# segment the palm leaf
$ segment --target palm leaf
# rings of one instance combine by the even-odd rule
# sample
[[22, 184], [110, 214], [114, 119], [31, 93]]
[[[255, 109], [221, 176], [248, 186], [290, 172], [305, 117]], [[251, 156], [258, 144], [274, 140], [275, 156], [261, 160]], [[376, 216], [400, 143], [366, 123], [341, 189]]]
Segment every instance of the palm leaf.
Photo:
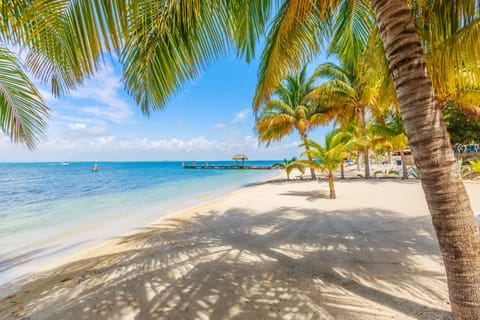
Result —
[[48, 114], [48, 109], [45, 105], [39, 93], [23, 71], [12, 52], [5, 48], [0, 46], [0, 85], [0, 123], [3, 132], [9, 135], [12, 140], [16, 143], [25, 143], [28, 148], [32, 149], [39, 143], [39, 138], [43, 133], [46, 127], [44, 119]]
[[297, 0], [293, 1], [285, 1], [275, 17], [271, 28], [267, 37], [266, 46], [262, 54], [258, 74], [258, 81], [253, 103], [254, 110], [258, 110], [262, 104], [269, 98], [280, 81], [294, 69], [300, 69], [300, 67], [310, 60], [313, 55], [319, 52], [323, 41], [323, 37], [327, 32], [329, 25], [330, 10], [332, 6], [336, 5], [337, 1], [315, 1], [315, 3], [309, 0]]

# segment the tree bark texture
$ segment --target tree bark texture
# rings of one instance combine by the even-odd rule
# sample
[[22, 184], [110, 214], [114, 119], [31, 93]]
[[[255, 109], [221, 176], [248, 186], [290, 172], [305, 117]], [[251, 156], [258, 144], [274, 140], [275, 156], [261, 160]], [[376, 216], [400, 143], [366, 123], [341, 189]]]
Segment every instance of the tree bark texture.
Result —
[[357, 162], [356, 160], [357, 164], [357, 171], [360, 171], [360, 163], [361, 153], [359, 149], [357, 151]]
[[[366, 128], [366, 121], [365, 108], [361, 107], [358, 112], [362, 135], [362, 138], [366, 141], [368, 141], [368, 138]], [[364, 156], [365, 174], [365, 178], [368, 179], [370, 178], [369, 156], [369, 148], [366, 144], [364, 147]]]
[[405, 155], [403, 150], [400, 150], [401, 161], [402, 165], [402, 178], [404, 179], [408, 179], [408, 171], [407, 166], [405, 160]]
[[328, 176], [329, 182], [329, 187], [330, 193], [329, 198], [332, 199], [336, 199], [336, 195], [334, 185], [333, 177], [333, 173], [331, 171]]
[[[310, 150], [306, 135], [302, 136], [302, 138], [305, 146], [305, 148], [307, 155], [309, 161], [312, 162], [313, 160], [311, 156], [308, 151]], [[315, 171], [312, 167], [310, 167], [311, 177], [312, 180], [316, 180], [316, 176]]]
[[390, 69], [392, 73], [406, 131], [415, 162], [421, 174], [421, 180], [446, 269], [452, 313], [455, 319], [480, 319], [480, 238], [479, 229], [471, 208], [469, 199], [456, 166], [454, 156], [441, 113], [427, 70], [424, 54], [411, 18], [409, 9], [405, 0], [373, 0], [373, 5]]

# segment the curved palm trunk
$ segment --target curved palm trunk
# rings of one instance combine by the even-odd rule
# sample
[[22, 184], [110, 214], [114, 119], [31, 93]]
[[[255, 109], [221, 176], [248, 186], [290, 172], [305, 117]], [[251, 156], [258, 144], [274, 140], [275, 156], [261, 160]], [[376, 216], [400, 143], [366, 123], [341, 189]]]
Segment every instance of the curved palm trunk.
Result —
[[[306, 135], [302, 135], [302, 139], [305, 146], [306, 153], [307, 153], [308, 160], [311, 162], [313, 162], [313, 160], [311, 156], [308, 151], [310, 150], [310, 148], [307, 141], [307, 137]], [[312, 167], [310, 167], [311, 177], [312, 180], [316, 180], [316, 176], [315, 171]]]
[[[366, 130], [366, 120], [365, 109], [363, 106], [359, 111], [359, 117], [361, 128], [362, 133], [362, 137], [366, 142], [368, 138]], [[366, 145], [364, 148], [364, 156], [365, 174], [365, 178], [368, 179], [370, 178], [369, 156], [369, 147]]]
[[373, 5], [387, 56], [389, 67], [392, 73], [406, 131], [416, 164], [420, 171], [422, 183], [446, 269], [452, 313], [455, 319], [480, 319], [480, 238], [479, 229], [471, 208], [468, 196], [456, 166], [452, 149], [427, 70], [424, 54], [415, 29], [410, 16], [410, 11], [405, 0], [373, 0]]
[[330, 171], [328, 176], [329, 182], [329, 191], [330, 189], [329, 199], [336, 199], [336, 195], [334, 185], [333, 177], [333, 173], [331, 172]]
[[402, 179], [408, 179], [407, 164], [406, 166], [404, 151], [402, 150], [400, 150], [400, 153], [402, 165]]

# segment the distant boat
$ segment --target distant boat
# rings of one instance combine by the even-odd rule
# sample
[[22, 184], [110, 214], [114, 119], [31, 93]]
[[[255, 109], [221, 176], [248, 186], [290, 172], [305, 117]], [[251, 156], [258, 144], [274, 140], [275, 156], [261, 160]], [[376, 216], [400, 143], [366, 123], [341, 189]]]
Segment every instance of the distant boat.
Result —
[[67, 161], [64, 161], [60, 164], [64, 165], [68, 165], [71, 164]]

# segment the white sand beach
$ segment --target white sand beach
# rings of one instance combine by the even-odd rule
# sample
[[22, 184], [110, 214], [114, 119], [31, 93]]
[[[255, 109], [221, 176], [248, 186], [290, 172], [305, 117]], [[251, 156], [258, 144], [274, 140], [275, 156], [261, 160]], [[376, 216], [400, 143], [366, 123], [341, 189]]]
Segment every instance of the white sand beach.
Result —
[[[51, 319], [449, 319], [448, 294], [443, 266], [419, 180], [376, 180], [354, 180], [336, 181], [337, 200], [328, 200], [328, 183], [309, 181], [272, 182], [242, 189], [225, 197], [179, 213], [144, 229], [89, 252], [79, 253], [75, 261], [31, 277], [24, 286], [0, 301], [0, 318]], [[480, 215], [480, 182], [465, 182], [475, 213]]]

